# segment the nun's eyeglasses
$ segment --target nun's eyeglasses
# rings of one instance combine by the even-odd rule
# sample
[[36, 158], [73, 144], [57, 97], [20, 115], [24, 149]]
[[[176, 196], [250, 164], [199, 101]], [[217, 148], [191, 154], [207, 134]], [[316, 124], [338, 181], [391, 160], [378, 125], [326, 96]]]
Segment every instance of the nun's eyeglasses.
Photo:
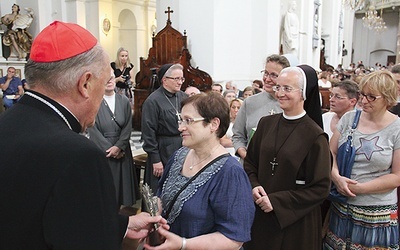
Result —
[[369, 95], [362, 92], [360, 92], [361, 96], [362, 96], [361, 99], [364, 97], [366, 98], [368, 102], [373, 102], [377, 99], [382, 98], [382, 96], [379, 96]]
[[273, 91], [278, 92], [282, 90], [283, 92], [288, 93], [298, 90], [303, 90], [301, 89], [296, 89], [289, 86], [284, 86], [276, 85], [272, 87]]
[[177, 83], [181, 82], [185, 82], [185, 78], [183, 77], [172, 77], [166, 76], [165, 78], [173, 80]]

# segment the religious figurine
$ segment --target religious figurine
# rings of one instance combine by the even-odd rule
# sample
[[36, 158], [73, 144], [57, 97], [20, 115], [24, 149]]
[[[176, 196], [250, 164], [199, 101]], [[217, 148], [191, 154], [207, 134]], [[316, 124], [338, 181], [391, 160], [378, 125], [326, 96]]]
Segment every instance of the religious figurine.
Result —
[[297, 55], [298, 48], [299, 42], [299, 20], [297, 15], [295, 12], [297, 6], [295, 1], [291, 1], [289, 4], [289, 7], [284, 19], [284, 25], [282, 35], [282, 41], [283, 53], [286, 54], [293, 54]]
[[27, 14], [20, 14], [20, 9], [19, 5], [15, 4], [12, 7], [12, 13], [4, 15], [0, 20], [0, 24], [6, 25], [7, 29], [3, 36], [3, 41], [4, 45], [9, 46], [11, 50], [17, 55], [19, 60], [20, 60], [26, 57], [26, 54], [30, 52], [32, 41], [33, 40], [31, 34], [27, 30], [31, 24], [34, 18], [33, 14], [33, 10], [30, 8], [25, 8]]
[[[151, 216], [157, 216], [158, 212], [158, 205], [159, 207], [158, 201], [158, 197], [153, 195], [153, 194], [152, 190], [148, 184], [144, 184], [142, 189], [142, 193], [146, 210]], [[157, 246], [163, 243], [166, 240], [158, 233], [157, 228], [158, 230], [158, 225], [154, 223], [154, 230], [153, 230], [149, 233], [147, 241], [149, 245], [153, 246]]]

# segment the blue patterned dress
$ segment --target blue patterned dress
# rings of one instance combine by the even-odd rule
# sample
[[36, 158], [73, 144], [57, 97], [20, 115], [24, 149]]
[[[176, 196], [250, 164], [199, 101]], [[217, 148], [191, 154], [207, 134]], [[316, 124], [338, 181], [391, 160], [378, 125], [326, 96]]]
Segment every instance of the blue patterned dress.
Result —
[[[197, 177], [178, 197], [167, 220], [171, 227], [170, 231], [183, 237], [189, 238], [214, 232], [218, 232], [231, 239], [240, 242], [245, 242], [250, 240], [250, 231], [254, 216], [255, 207], [252, 197], [250, 184], [248, 178], [239, 162], [231, 156], [226, 156], [216, 161]], [[159, 186], [158, 195], [161, 199], [163, 206], [162, 216], [165, 216], [166, 212], [174, 196], [189, 179], [181, 174], [182, 167], [189, 151], [187, 147], [182, 147], [173, 155], [166, 166], [164, 174], [160, 181]]]

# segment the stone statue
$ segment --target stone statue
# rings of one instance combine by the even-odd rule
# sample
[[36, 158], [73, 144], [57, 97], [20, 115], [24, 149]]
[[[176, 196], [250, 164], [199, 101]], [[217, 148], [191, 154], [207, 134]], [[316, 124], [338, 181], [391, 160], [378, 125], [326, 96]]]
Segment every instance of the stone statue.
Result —
[[289, 4], [289, 7], [284, 19], [284, 25], [282, 35], [282, 43], [283, 53], [286, 54], [293, 54], [297, 55], [298, 48], [299, 44], [299, 20], [297, 15], [295, 12], [297, 6], [295, 1], [291, 1]]
[[17, 55], [19, 60], [24, 59], [30, 51], [32, 43], [32, 37], [27, 30], [31, 24], [33, 20], [33, 10], [29, 8], [25, 9], [28, 14], [20, 14], [20, 9], [19, 5], [15, 4], [12, 7], [12, 13], [4, 15], [0, 20], [0, 24], [6, 25], [7, 29], [3, 36], [3, 41], [4, 45], [9, 46], [13, 52]]

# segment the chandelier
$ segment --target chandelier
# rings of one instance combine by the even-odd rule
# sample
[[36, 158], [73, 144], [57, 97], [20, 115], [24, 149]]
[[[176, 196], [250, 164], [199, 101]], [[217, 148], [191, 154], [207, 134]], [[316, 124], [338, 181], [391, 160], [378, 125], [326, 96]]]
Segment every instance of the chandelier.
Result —
[[365, 15], [362, 19], [364, 27], [366, 27], [372, 30], [374, 27], [375, 23], [377, 23], [380, 19], [380, 18], [377, 14], [377, 12], [374, 5], [370, 5], [368, 9], [365, 13]]
[[381, 15], [380, 18], [377, 22], [376, 22], [374, 27], [374, 31], [378, 33], [384, 33], [382, 32], [386, 31], [387, 27], [385, 22], [382, 17]]
[[380, 33], [384, 32], [387, 28], [385, 21], [383, 19], [383, 8], [381, 9], [380, 16], [378, 16], [378, 12], [376, 10], [374, 5], [370, 5], [368, 9], [365, 13], [365, 15], [362, 19], [363, 23], [363, 25], [371, 30], [373, 30], [378, 33]]

